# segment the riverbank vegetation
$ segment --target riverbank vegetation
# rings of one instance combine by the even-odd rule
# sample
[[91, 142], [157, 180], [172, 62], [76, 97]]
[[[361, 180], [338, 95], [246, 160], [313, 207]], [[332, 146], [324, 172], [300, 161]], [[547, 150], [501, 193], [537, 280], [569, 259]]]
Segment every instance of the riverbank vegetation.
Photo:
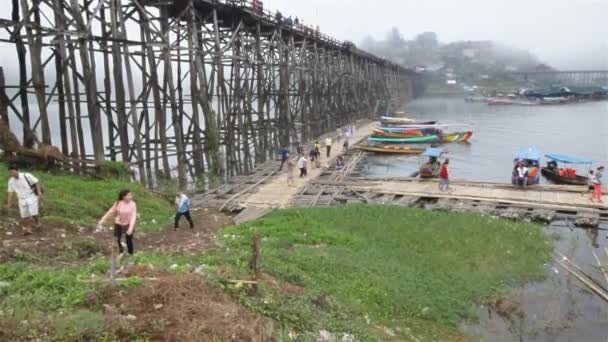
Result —
[[422, 339], [441, 340], [459, 335], [458, 326], [462, 319], [475, 319], [475, 304], [514, 285], [543, 277], [543, 262], [549, 257], [550, 245], [539, 226], [519, 223], [471, 214], [440, 213], [386, 206], [359, 206], [341, 208], [284, 210], [243, 226], [228, 229], [225, 236], [235, 270], [245, 272], [251, 237], [257, 230], [263, 238], [261, 263], [263, 272], [303, 290], [301, 295], [291, 296], [270, 291], [257, 298], [241, 296], [241, 300], [254, 309], [305, 332], [325, 330], [338, 334], [353, 334], [362, 340], [373, 340], [396, 336], [398, 340]]
[[[0, 256], [0, 340], [137, 340], [206, 338], [224, 341], [236, 336], [240, 339], [316, 340], [320, 335], [359, 340], [441, 340], [462, 338], [458, 328], [461, 319], [475, 319], [475, 304], [520, 283], [541, 278], [551, 245], [538, 226], [470, 214], [442, 213], [396, 207], [359, 205], [346, 207], [280, 210], [254, 222], [217, 231], [230, 223], [221, 214], [204, 211], [195, 214], [196, 231], [157, 231], [161, 227], [170, 227], [171, 204], [137, 185], [111, 180], [98, 180], [74, 176], [33, 173], [42, 180], [46, 190], [43, 206], [45, 215], [43, 223], [54, 220], [35, 236], [25, 239], [15, 236], [16, 228], [5, 218], [0, 221], [3, 250]], [[136, 237], [136, 256], [120, 261], [117, 286], [112, 286], [109, 281], [111, 234], [107, 232], [94, 232], [94, 223], [113, 199], [118, 188], [133, 189], [142, 215], [142, 229]], [[252, 294], [250, 280], [251, 240], [256, 231], [260, 236], [260, 274], [257, 293]], [[8, 174], [5, 165], [0, 165], [0, 182], [6, 184]], [[83, 225], [85, 229], [72, 229], [74, 224]]]

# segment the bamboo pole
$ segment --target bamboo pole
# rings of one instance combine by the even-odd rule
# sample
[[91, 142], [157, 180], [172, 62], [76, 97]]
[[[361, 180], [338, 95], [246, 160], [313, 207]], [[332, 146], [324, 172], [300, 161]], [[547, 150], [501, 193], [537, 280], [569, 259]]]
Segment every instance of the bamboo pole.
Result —
[[588, 280], [583, 277], [570, 268], [564, 263], [558, 259], [556, 259], [556, 262], [562, 266], [565, 269], [582, 283], [607, 302], [608, 302], [608, 293], [605, 292], [592, 283]]
[[592, 251], [593, 255], [597, 263], [600, 270], [603, 275], [607, 285], [608, 285], [608, 275], [605, 268], [604, 268], [599, 259], [597, 255], [593, 249]]

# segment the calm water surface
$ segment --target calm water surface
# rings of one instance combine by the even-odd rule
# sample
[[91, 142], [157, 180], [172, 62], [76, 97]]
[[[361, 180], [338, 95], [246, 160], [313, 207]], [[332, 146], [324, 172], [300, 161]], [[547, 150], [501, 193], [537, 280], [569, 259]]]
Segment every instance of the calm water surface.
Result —
[[[546, 153], [566, 154], [591, 159], [597, 164], [608, 165], [608, 102], [596, 102], [557, 106], [489, 106], [483, 103], [466, 103], [462, 98], [453, 97], [449, 98], [422, 98], [408, 104], [404, 109], [409, 117], [424, 120], [437, 120], [447, 123], [473, 123], [474, 135], [470, 144], [445, 144], [444, 147], [448, 152], [454, 179], [494, 181], [510, 182], [513, 158], [518, 149], [525, 146], [536, 146]], [[378, 177], [393, 176], [397, 177], [408, 176], [417, 170], [421, 156], [368, 155], [366, 168], [367, 176]], [[579, 167], [580, 172], [586, 173], [585, 167]]]

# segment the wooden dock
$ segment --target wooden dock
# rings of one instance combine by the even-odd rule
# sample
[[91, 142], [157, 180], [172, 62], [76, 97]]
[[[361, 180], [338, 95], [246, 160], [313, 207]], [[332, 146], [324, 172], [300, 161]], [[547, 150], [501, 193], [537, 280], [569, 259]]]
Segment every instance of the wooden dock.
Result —
[[[196, 199], [196, 203], [230, 212], [240, 212], [237, 221], [243, 222], [262, 216], [276, 208], [330, 206], [354, 203], [365, 203], [424, 208], [434, 210], [444, 210], [474, 212], [513, 219], [535, 221], [548, 223], [557, 219], [571, 220], [573, 224], [595, 227], [601, 222], [608, 222], [608, 205], [592, 202], [585, 186], [536, 185], [521, 189], [507, 183], [481, 182], [458, 180], [450, 182], [451, 189], [447, 192], [440, 192], [437, 180], [423, 180], [415, 178], [370, 178], [361, 176], [364, 162], [368, 154], [352, 148], [343, 154], [345, 161], [345, 183], [336, 183], [335, 158], [338, 154], [335, 150], [341, 150], [341, 142], [334, 141], [332, 148], [333, 153], [330, 159], [322, 158], [322, 168], [309, 169], [309, 177], [302, 179], [296, 177], [296, 186], [287, 187], [285, 167], [281, 173], [278, 169], [281, 162], [275, 161], [264, 164], [253, 175], [235, 178], [221, 188]], [[370, 123], [359, 128], [350, 143], [363, 139], [369, 134], [376, 123]]]

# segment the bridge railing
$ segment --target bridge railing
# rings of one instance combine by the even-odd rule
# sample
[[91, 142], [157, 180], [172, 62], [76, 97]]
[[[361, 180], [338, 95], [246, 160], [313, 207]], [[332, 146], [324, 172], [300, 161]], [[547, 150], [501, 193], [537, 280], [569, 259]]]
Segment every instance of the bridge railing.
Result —
[[262, 1], [256, 0], [216, 0], [216, 2], [230, 6], [240, 8], [261, 19], [275, 25], [281, 25], [286, 28], [290, 29], [302, 35], [311, 37], [337, 48], [347, 48], [355, 54], [375, 61], [384, 65], [399, 69], [404, 69], [402, 66], [379, 57], [358, 48], [352, 42], [346, 41], [341, 41], [321, 32], [318, 25], [314, 27], [310, 25], [304, 25], [299, 20], [296, 24], [295, 20], [288, 20], [291, 16], [286, 17], [282, 13], [281, 20], [278, 19], [277, 12], [273, 12], [265, 8]]

